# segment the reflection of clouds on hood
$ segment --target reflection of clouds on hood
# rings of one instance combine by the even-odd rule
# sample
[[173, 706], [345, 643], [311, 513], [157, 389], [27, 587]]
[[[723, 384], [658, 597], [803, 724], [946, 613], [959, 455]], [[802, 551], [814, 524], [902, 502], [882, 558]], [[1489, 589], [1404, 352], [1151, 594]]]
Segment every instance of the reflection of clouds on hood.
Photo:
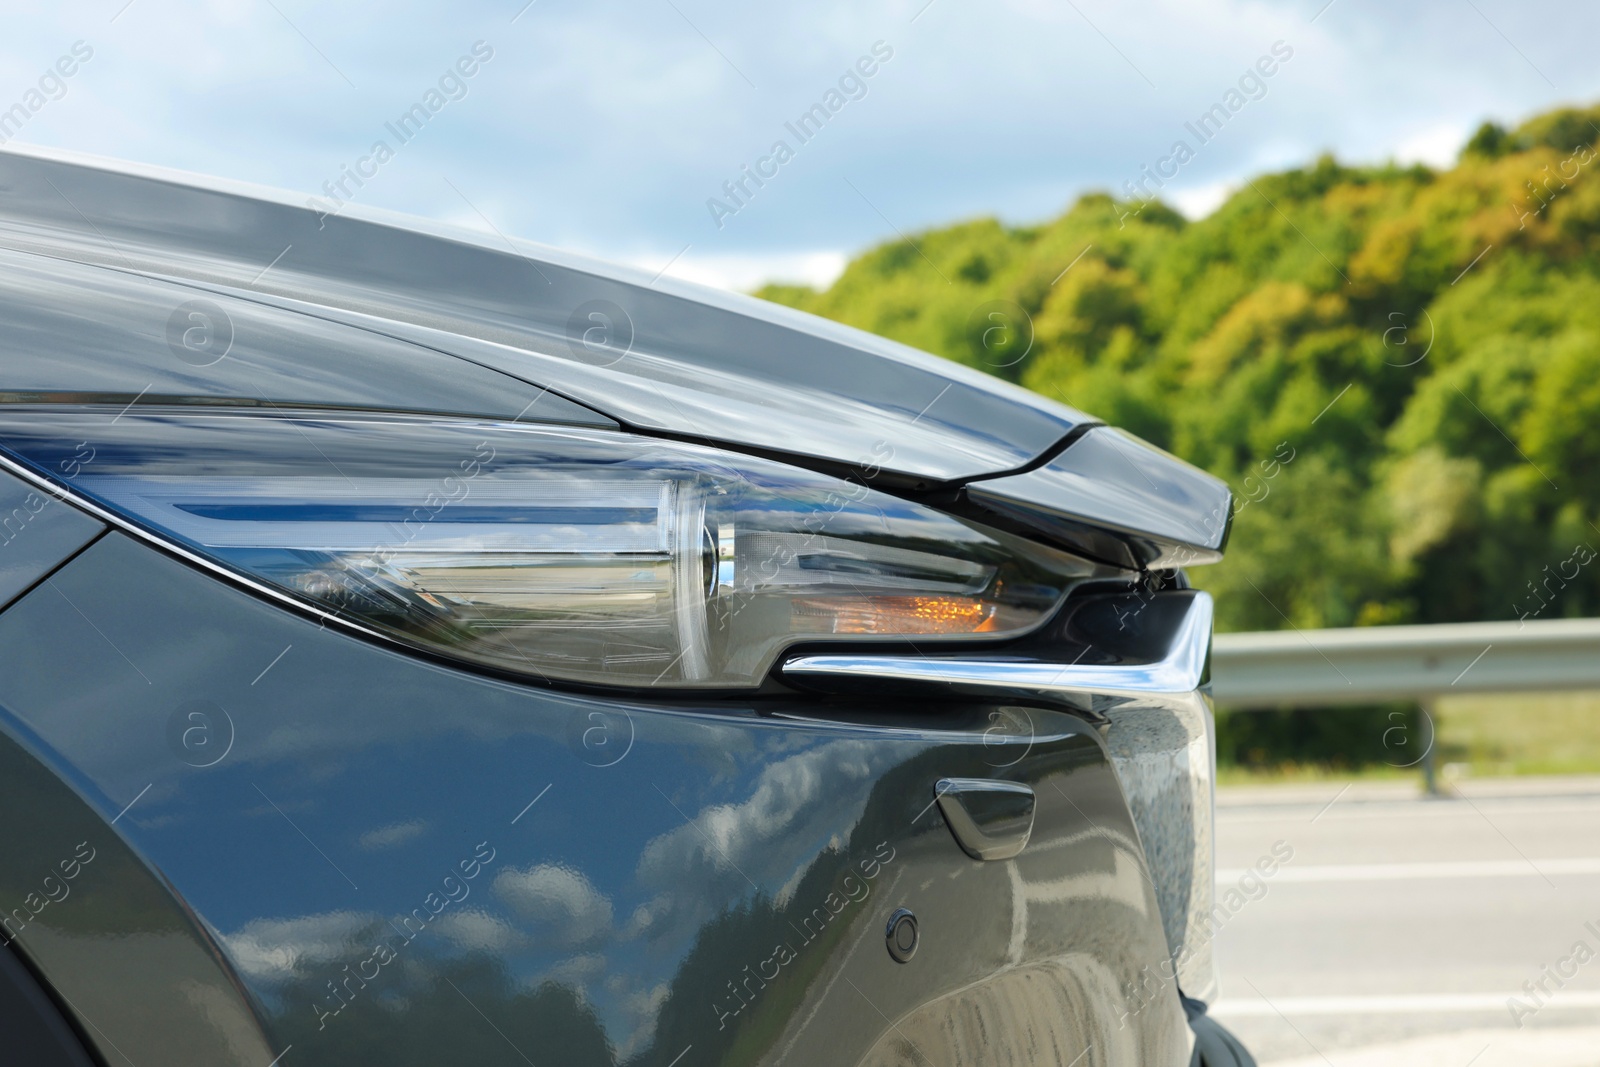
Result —
[[627, 928], [657, 938], [673, 933], [687, 935], [712, 915], [713, 903], [739, 898], [750, 888], [747, 878], [771, 893], [774, 886], [794, 882], [795, 874], [813, 859], [819, 846], [854, 825], [866, 803], [869, 788], [887, 765], [898, 758], [893, 746], [860, 738], [832, 741], [781, 760], [763, 769], [748, 801], [704, 808], [689, 823], [652, 840], [645, 848], [636, 874], [641, 885], [660, 894], [633, 914]]
[[669, 907], [670, 902], [667, 896], [661, 895], [637, 907], [618, 933], [621, 940], [630, 940], [643, 934], [657, 919], [665, 914]]
[[511, 868], [502, 871], [493, 879], [492, 892], [519, 916], [533, 926], [531, 934], [536, 943], [553, 948], [569, 948], [601, 940], [612, 932], [613, 904], [582, 874], [569, 868], [551, 864], [543, 864], [522, 870]]
[[587, 996], [587, 985], [603, 976], [607, 969], [605, 956], [597, 954], [584, 954], [568, 958], [535, 976], [527, 985], [534, 986], [547, 982], [552, 982], [570, 987]]
[[619, 1060], [629, 1058], [652, 1036], [658, 1016], [670, 993], [670, 986], [666, 983], [660, 983], [650, 988], [625, 994], [620, 999], [619, 1007], [624, 1020], [621, 1028], [625, 1034], [618, 1043]]
[[449, 911], [437, 918], [432, 924], [433, 929], [461, 949], [467, 951], [487, 951], [499, 954], [510, 952], [526, 944], [526, 938], [522, 932], [504, 920], [479, 908], [470, 908], [463, 910]]
[[427, 829], [427, 823], [420, 820], [389, 825], [378, 828], [361, 835], [357, 843], [363, 850], [374, 851], [396, 847], [404, 844], [423, 834]]
[[276, 981], [289, 979], [309, 967], [328, 963], [348, 956], [360, 942], [359, 935], [383, 921], [373, 914], [350, 911], [336, 911], [287, 919], [260, 919], [251, 921], [231, 935], [220, 938], [240, 971], [253, 977]]

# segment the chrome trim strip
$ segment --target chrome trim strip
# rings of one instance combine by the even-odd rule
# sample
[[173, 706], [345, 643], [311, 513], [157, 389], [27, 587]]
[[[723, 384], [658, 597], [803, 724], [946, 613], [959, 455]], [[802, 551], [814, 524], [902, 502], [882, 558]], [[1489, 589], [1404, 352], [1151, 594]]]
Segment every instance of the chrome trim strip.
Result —
[[849, 678], [941, 683], [1009, 691], [1139, 697], [1194, 692], [1204, 681], [1213, 624], [1213, 600], [1206, 592], [1196, 592], [1184, 619], [1164, 657], [1155, 663], [1131, 665], [1084, 665], [1009, 660], [993, 657], [884, 656], [865, 653], [804, 655], [784, 663], [783, 675], [796, 678]]

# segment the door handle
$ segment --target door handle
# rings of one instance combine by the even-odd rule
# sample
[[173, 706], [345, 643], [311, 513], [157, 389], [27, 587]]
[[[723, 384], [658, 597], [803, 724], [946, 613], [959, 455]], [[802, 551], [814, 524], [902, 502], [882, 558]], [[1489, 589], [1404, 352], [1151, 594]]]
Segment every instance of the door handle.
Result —
[[958, 844], [969, 855], [978, 860], [1004, 860], [1018, 855], [1028, 844], [1034, 823], [1035, 795], [1032, 788], [1022, 783], [983, 779], [943, 778], [936, 785], [937, 803]]

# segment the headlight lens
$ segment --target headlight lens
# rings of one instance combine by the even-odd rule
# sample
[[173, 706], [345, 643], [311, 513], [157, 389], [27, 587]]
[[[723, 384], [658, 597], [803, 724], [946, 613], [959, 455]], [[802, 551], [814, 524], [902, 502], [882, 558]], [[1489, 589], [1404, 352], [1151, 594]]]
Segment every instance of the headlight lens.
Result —
[[728, 687], [757, 685], [784, 647], [800, 641], [1000, 639], [1042, 623], [1090, 564], [854, 484], [762, 460], [615, 432], [411, 417], [145, 409], [123, 413], [20, 407], [0, 410], [0, 444], [20, 461], [169, 541], [319, 609], [390, 637], [466, 660], [537, 677], [624, 686]]

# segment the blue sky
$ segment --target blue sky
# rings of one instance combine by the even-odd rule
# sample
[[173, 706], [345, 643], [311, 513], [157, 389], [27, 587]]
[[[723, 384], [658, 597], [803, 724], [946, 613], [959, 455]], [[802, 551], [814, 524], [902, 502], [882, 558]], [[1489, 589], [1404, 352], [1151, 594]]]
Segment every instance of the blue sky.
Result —
[[[822, 0], [797, 5], [709, 0], [463, 0], [427, 5], [257, 0], [98, 0], [9, 11], [0, 41], [0, 110], [42, 103], [13, 134], [15, 140], [235, 178], [315, 194], [358, 164], [370, 177], [344, 186], [355, 202], [500, 232], [714, 284], [748, 289], [766, 278], [826, 281], [847, 255], [899, 234], [985, 214], [1021, 223], [1051, 217], [1088, 189], [1118, 189], [1167, 155], [1191, 122], [1226, 95], [1277, 42], [1292, 52], [1213, 136], [1162, 190], [1190, 215], [1205, 213], [1240, 178], [1332, 151], [1345, 160], [1446, 161], [1482, 118], [1511, 121], [1558, 103], [1600, 99], [1591, 43], [1600, 35], [1600, 4], [1506, 0], [1283, 0]], [[439, 106], [404, 144], [388, 126], [417, 103]], [[837, 108], [804, 141], [786, 126], [815, 105]], [[771, 175], [736, 202], [722, 188], [748, 166]], [[67, 78], [46, 77], [80, 40], [94, 54]], [[493, 57], [454, 67], [480, 41]], [[380, 139], [393, 154], [379, 163], [371, 153]]]

